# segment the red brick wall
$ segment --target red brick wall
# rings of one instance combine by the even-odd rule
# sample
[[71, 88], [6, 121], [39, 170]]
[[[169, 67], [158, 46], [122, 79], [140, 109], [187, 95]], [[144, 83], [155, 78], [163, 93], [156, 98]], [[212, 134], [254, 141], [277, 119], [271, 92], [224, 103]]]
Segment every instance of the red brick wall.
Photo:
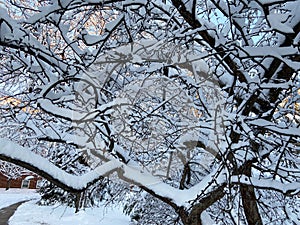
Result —
[[6, 183], [7, 185], [6, 181], [7, 183], [7, 178], [0, 173], [0, 188], [6, 188]]
[[[30, 179], [29, 188], [29, 189], [33, 189], [37, 188], [37, 184], [38, 180], [39, 180], [43, 179], [35, 174], [29, 174], [27, 175], [23, 175], [20, 177], [16, 179], [11, 180], [10, 183], [10, 188], [21, 188], [22, 186], [22, 182], [25, 178], [29, 176], [33, 176], [35, 178]], [[0, 173], [0, 188], [6, 188], [7, 186], [8, 179], [7, 177]]]

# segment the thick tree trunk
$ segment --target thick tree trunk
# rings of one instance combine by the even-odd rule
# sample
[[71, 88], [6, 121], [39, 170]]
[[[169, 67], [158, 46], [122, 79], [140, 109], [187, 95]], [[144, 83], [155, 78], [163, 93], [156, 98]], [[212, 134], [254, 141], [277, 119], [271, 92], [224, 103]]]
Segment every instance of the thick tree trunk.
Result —
[[186, 225], [202, 225], [201, 216], [202, 212], [219, 200], [223, 197], [225, 193], [224, 191], [225, 185], [223, 185], [211, 192], [206, 196], [201, 199], [198, 204], [194, 205], [187, 219], [184, 223]]
[[[262, 225], [262, 221], [257, 204], [257, 201], [254, 188], [253, 186], [243, 185], [241, 185], [241, 194], [244, 212], [248, 223], [248, 225]], [[250, 177], [251, 175], [251, 163], [249, 162], [243, 169], [243, 173], [248, 176]]]
[[79, 212], [81, 207], [81, 203], [82, 193], [80, 192], [76, 192], [78, 193], [75, 193], [76, 198], [75, 201], [75, 213], [78, 213]]
[[249, 225], [262, 225], [262, 222], [258, 207], [256, 202], [256, 198], [254, 188], [253, 186], [241, 185], [241, 192], [242, 200], [244, 211], [248, 224]]
[[202, 225], [201, 218], [201, 216], [200, 218], [201, 214], [195, 213], [193, 214], [192, 212], [190, 216], [189, 215], [188, 223], [185, 225]]
[[10, 178], [7, 180], [6, 189], [7, 190], [11, 189], [10, 188], [11, 183], [11, 179]]

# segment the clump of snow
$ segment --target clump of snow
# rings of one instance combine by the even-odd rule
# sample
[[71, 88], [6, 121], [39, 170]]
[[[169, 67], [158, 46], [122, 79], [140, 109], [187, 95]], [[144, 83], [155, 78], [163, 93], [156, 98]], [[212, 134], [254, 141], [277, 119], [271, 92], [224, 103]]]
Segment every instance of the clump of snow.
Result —
[[283, 14], [276, 14], [274, 13], [267, 16], [267, 17], [270, 24], [273, 29], [280, 31], [284, 33], [294, 33], [294, 31], [291, 27], [284, 23], [289, 15]]

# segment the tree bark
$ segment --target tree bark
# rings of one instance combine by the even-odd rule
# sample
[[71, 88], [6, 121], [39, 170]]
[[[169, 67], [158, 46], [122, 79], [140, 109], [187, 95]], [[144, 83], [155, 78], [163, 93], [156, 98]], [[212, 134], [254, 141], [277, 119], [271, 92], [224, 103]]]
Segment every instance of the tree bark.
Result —
[[6, 186], [6, 190], [9, 190], [10, 188], [11, 182], [11, 178], [8, 178]]
[[202, 225], [201, 216], [202, 212], [219, 200], [225, 195], [224, 189], [226, 185], [224, 183], [223, 185], [219, 187], [200, 200], [198, 204], [194, 205], [189, 215], [187, 222], [185, 225]]
[[81, 206], [82, 202], [82, 192], [78, 192], [76, 193], [75, 194], [76, 198], [75, 199], [75, 213], [79, 212], [80, 209], [82, 205]]
[[[257, 201], [254, 188], [253, 186], [243, 185], [240, 186], [241, 192], [242, 202], [244, 211], [248, 224], [249, 225], [262, 225], [262, 221], [257, 204]], [[251, 175], [251, 162], [248, 162], [243, 169], [243, 173], [248, 176], [250, 177]]]
[[256, 201], [256, 197], [255, 193], [254, 188], [253, 186], [241, 185], [241, 192], [242, 200], [244, 211], [248, 224], [249, 225], [262, 225], [262, 221]]

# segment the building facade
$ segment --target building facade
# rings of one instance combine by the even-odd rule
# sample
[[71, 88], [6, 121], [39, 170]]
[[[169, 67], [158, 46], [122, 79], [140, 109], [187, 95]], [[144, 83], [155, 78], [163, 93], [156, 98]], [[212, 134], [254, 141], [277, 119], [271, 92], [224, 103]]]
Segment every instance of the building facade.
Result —
[[37, 175], [33, 173], [32, 173], [25, 175], [21, 175], [20, 177], [13, 179], [8, 178], [8, 177], [1, 173], [0, 174], [0, 188], [7, 188], [5, 189], [13, 188], [17, 188], [34, 189], [38, 189], [42, 180], [42, 178]]

